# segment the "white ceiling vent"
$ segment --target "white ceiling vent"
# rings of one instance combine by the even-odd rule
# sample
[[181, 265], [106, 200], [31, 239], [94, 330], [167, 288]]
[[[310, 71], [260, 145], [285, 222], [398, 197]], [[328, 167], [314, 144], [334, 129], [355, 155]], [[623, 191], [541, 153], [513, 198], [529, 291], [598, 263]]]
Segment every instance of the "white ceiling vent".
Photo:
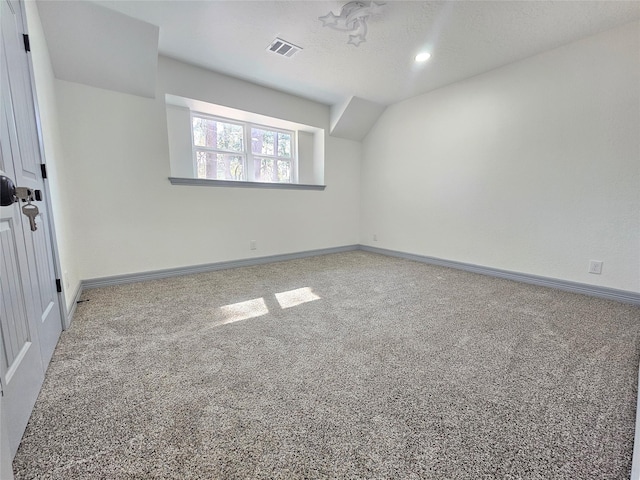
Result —
[[279, 55], [287, 57], [292, 57], [296, 53], [303, 49], [295, 45], [280, 38], [276, 38], [269, 46], [267, 49], [268, 50]]

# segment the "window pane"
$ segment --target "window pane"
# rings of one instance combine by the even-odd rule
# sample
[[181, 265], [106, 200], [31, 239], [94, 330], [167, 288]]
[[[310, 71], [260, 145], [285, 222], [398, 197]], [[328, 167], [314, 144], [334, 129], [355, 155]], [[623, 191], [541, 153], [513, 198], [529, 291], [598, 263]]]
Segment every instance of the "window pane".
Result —
[[291, 156], [291, 134], [286, 133], [278, 132], [278, 156], [290, 158]]
[[252, 128], [251, 131], [252, 149], [252, 153], [266, 155], [274, 155], [274, 147], [276, 135], [276, 132], [256, 128]]
[[254, 169], [255, 181], [264, 182], [287, 183], [291, 183], [291, 161], [287, 160], [278, 160], [271, 158], [256, 158], [254, 160]]
[[220, 154], [203, 151], [196, 151], [197, 178], [225, 180], [246, 180], [244, 164], [244, 157], [240, 155], [224, 154]]
[[218, 126], [217, 148], [238, 152], [243, 151], [243, 127], [239, 125], [228, 124], [220, 122], [215, 122]]
[[274, 159], [266, 158], [259, 158], [255, 157], [254, 160], [254, 172], [255, 180], [261, 182], [272, 182], [277, 181], [275, 176]]
[[210, 119], [193, 116], [193, 128], [194, 144], [197, 146], [203, 146], [227, 150], [237, 152], [243, 152], [243, 126], [221, 122]]
[[287, 183], [291, 183], [291, 161], [285, 160], [277, 160], [277, 168], [278, 182]]
[[194, 144], [197, 146], [206, 146], [206, 122], [204, 119], [197, 117], [193, 117], [193, 128]]

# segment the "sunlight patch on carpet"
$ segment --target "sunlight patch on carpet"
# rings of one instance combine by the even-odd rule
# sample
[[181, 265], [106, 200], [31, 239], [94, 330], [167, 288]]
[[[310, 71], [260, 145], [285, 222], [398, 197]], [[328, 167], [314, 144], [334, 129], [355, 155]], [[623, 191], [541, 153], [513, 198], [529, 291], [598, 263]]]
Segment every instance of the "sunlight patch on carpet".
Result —
[[227, 305], [220, 307], [220, 311], [227, 318], [219, 324], [226, 324], [266, 315], [269, 311], [263, 298], [254, 299]]
[[308, 287], [305, 287], [274, 294], [281, 308], [285, 309], [297, 306], [306, 303], [322, 298], [317, 295]]

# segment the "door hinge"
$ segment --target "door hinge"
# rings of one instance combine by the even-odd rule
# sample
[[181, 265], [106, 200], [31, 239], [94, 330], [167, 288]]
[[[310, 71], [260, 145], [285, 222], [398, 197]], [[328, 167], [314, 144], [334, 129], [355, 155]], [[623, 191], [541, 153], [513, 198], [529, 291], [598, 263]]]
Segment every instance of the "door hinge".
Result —
[[61, 281], [60, 279], [56, 279], [56, 289], [58, 293], [61, 293], [62, 291], [62, 286]]
[[47, 179], [47, 174], [46, 163], [45, 165], [44, 163], [40, 165], [41, 169], [41, 174], [43, 179]]
[[23, 39], [24, 47], [26, 52], [30, 52], [30, 44], [29, 37], [27, 34], [23, 34]]

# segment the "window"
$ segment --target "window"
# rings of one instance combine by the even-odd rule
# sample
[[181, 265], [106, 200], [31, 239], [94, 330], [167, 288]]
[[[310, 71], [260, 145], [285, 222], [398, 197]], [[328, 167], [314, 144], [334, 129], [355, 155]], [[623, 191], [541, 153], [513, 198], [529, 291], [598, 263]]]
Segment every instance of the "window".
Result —
[[239, 122], [228, 119], [197, 113], [192, 113], [192, 132], [195, 167], [197, 178], [206, 179], [276, 183], [292, 183], [296, 181], [295, 135], [293, 131], [283, 130], [271, 127]]
[[246, 180], [246, 156], [244, 152], [244, 129], [242, 125], [238, 124], [222, 122], [212, 118], [202, 117], [193, 115], [193, 139], [197, 174], [198, 178], [204, 178], [226, 180]]
[[292, 132], [288, 132], [268, 130], [251, 126], [251, 151], [253, 156], [254, 166], [254, 177], [256, 181], [267, 182], [291, 183], [292, 171], [292, 159], [291, 148], [293, 140]]
[[192, 185], [222, 188], [245, 188], [303, 190], [324, 190], [325, 134], [324, 128], [193, 99], [165, 94], [170, 168], [170, 182], [175, 185]]

